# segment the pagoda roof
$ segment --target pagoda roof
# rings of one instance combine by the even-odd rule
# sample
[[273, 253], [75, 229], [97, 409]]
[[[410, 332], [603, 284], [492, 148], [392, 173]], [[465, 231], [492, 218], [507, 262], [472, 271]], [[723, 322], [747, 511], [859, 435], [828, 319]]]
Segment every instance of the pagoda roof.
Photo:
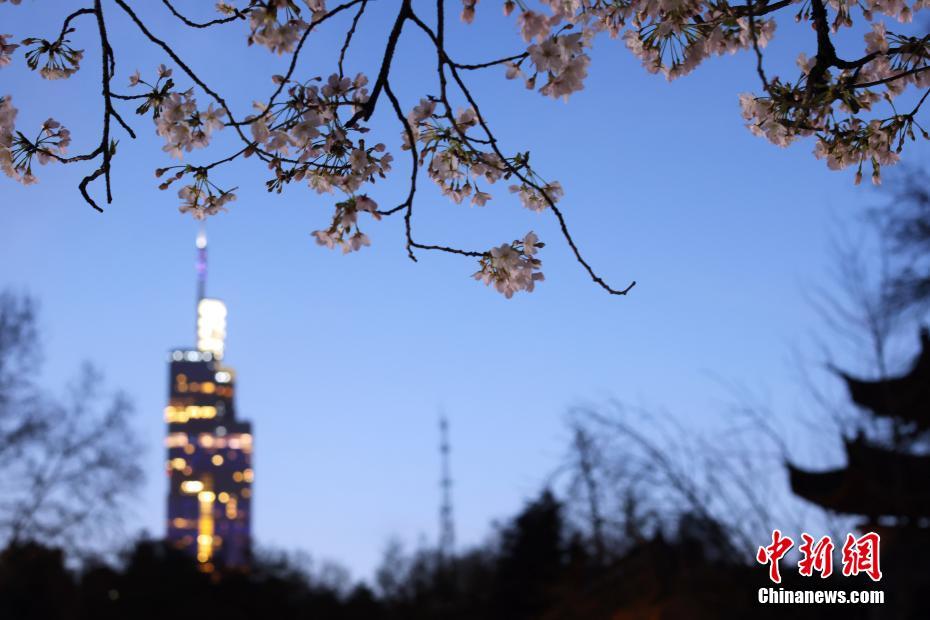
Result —
[[791, 488], [795, 494], [824, 508], [845, 514], [866, 515], [871, 517], [892, 516], [915, 518], [930, 516], [930, 494], [927, 490], [926, 482], [930, 477], [930, 456], [921, 456], [904, 453], [877, 446], [860, 437], [854, 440], [845, 442], [847, 465], [843, 468], [813, 473], [788, 463]]
[[878, 416], [895, 418], [902, 421], [915, 423], [922, 429], [930, 429], [930, 334], [925, 327], [920, 334], [921, 350], [907, 373], [901, 376], [871, 381], [855, 377], [841, 371], [837, 371], [846, 384], [852, 400], [859, 405], [870, 410]]

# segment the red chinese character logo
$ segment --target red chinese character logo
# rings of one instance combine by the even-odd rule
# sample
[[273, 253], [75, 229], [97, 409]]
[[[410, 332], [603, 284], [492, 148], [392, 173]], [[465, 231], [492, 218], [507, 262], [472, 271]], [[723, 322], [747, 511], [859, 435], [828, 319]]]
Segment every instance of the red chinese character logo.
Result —
[[848, 534], [842, 551], [843, 557], [843, 565], [842, 574], [846, 576], [857, 575], [861, 572], [865, 573], [874, 581], [879, 581], [882, 576], [879, 563], [879, 548], [880, 538], [877, 533], [870, 532], [857, 539], [852, 534]]
[[781, 530], [775, 529], [772, 535], [772, 543], [766, 547], [759, 547], [756, 559], [761, 564], [770, 564], [769, 572], [771, 581], [776, 583], [780, 583], [781, 579], [778, 562], [794, 545], [793, 541], [790, 537], [782, 536]]
[[832, 553], [834, 548], [834, 544], [829, 536], [823, 536], [815, 545], [813, 537], [806, 533], [802, 533], [802, 543], [799, 547], [802, 557], [798, 564], [799, 568], [799, 573], [803, 576], [812, 576], [814, 570], [820, 572], [822, 578], [826, 578], [830, 576], [833, 570]]

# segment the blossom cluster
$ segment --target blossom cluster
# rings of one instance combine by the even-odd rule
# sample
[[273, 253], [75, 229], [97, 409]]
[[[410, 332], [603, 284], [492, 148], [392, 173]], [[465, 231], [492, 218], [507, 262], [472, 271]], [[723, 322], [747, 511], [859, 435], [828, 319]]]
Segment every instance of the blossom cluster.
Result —
[[213, 132], [224, 127], [225, 111], [210, 104], [206, 110], [198, 110], [193, 88], [183, 91], [173, 91], [172, 70], [162, 65], [157, 70], [158, 78], [154, 85], [142, 80], [138, 71], [130, 78], [130, 86], [146, 85], [151, 89], [145, 98], [145, 102], [137, 109], [137, 113], [143, 114], [151, 110], [156, 128], [156, 133], [165, 140], [164, 151], [179, 159], [187, 152], [208, 146]]
[[817, 83], [812, 83], [812, 73], [818, 61], [801, 54], [797, 62], [802, 74], [796, 84], [783, 84], [777, 77], [769, 83], [765, 97], [745, 93], [740, 96], [742, 112], [752, 132], [779, 146], [787, 146], [799, 137], [816, 136], [815, 157], [826, 160], [828, 168], [836, 170], [856, 166], [855, 183], [861, 182], [863, 164], [870, 163], [872, 183], [881, 183], [881, 167], [898, 162], [905, 139], [916, 139], [915, 126], [926, 139], [929, 135], [916, 124], [913, 113], [900, 113], [892, 107], [892, 116], [866, 119], [861, 116], [883, 100], [890, 102], [910, 85], [923, 89], [930, 87], [930, 42], [925, 38], [908, 37], [887, 32], [884, 23], [876, 22], [864, 36], [866, 54], [863, 63], [833, 75], [828, 71], [823, 72]]
[[540, 270], [542, 261], [535, 257], [538, 248], [544, 247], [535, 233], [529, 232], [524, 238], [493, 248], [482, 256], [479, 261], [480, 268], [473, 277], [489, 286], [493, 285], [495, 289], [509, 299], [517, 292], [522, 291], [533, 292], [536, 282], [544, 280], [544, 275]]
[[0, 34], [0, 68], [10, 64], [12, 60], [12, 53], [20, 46], [17, 44], [9, 43], [7, 39], [13, 36], [9, 34]]
[[[428, 176], [437, 184], [443, 194], [458, 205], [470, 197], [471, 205], [484, 206], [492, 198], [491, 194], [481, 189], [479, 182], [493, 184], [502, 178], [509, 178], [516, 172], [521, 172], [526, 178], [540, 180], [539, 186], [554, 204], [564, 195], [559, 182], [545, 183], [529, 168], [529, 153], [520, 153], [505, 161], [497, 153], [484, 151], [475, 146], [477, 142], [469, 137], [468, 130], [478, 123], [474, 108], [461, 109], [455, 116], [441, 116], [436, 113], [436, 102], [430, 99], [421, 99], [419, 103], [406, 117], [406, 127], [402, 133], [404, 150], [410, 150], [410, 135], [419, 145], [419, 163], [426, 166]], [[523, 206], [534, 211], [541, 211], [550, 205], [539, 189], [521, 179], [520, 184], [510, 186], [511, 191], [519, 194]]]
[[12, 104], [12, 98], [8, 96], [0, 97], [0, 167], [6, 175], [11, 177], [16, 178], [13, 167], [12, 151], [13, 147], [15, 125], [15, 121], [18, 111]]
[[[528, 46], [526, 52], [505, 64], [508, 79], [523, 78], [527, 87], [554, 98], [565, 97], [583, 89], [589, 61], [586, 50], [599, 32], [621, 38], [649, 72], [664, 74], [669, 80], [688, 74], [709, 57], [754, 48], [761, 53], [776, 32], [769, 4], [720, 3], [704, 0], [538, 0], [538, 11], [529, 0], [518, 2], [504, 1], [504, 15], [509, 15], [520, 5], [515, 25]], [[859, 5], [871, 27], [865, 38], [865, 57], [832, 74], [827, 66], [818, 67], [811, 84], [807, 78], [818, 63], [818, 57], [798, 56], [801, 77], [793, 84], [776, 77], [764, 82], [767, 92], [761, 96], [743, 94], [739, 100], [750, 131], [784, 147], [800, 137], [816, 136], [815, 156], [826, 159], [831, 169], [859, 165], [871, 161], [874, 181], [878, 183], [880, 166], [895, 162], [904, 137], [914, 138], [916, 124], [910, 114], [896, 112], [887, 118], [868, 119], [861, 116], [882, 100], [895, 97], [911, 85], [923, 89], [930, 88], [930, 48], [929, 39], [891, 34], [875, 14], [884, 14], [905, 23], [912, 20], [914, 12], [930, 6], [930, 0], [866, 0]], [[827, 0], [833, 16], [829, 27], [834, 31], [852, 25], [851, 5], [843, 0]], [[516, 188], [529, 208], [542, 204], [526, 184]], [[471, 23], [477, 2], [463, 0], [463, 20]], [[815, 20], [809, 6], [797, 14], [797, 18]], [[883, 93], [872, 88], [881, 84]]]
[[[583, 89], [590, 58], [583, 50], [590, 45], [591, 31], [566, 34], [548, 36], [528, 47], [526, 57], [507, 66], [506, 75], [508, 79], [523, 77], [527, 88], [531, 90], [536, 88], [539, 75], [543, 74], [546, 81], [538, 90], [541, 94], [555, 98], [568, 98], [572, 93]], [[540, 38], [536, 30], [524, 30], [524, 37], [528, 40], [534, 36]], [[527, 59], [533, 68], [531, 75], [523, 70], [522, 65]]]
[[214, 108], [212, 102], [205, 111], [198, 110], [192, 89], [182, 92], [173, 92], [162, 105], [159, 116], [155, 120], [157, 134], [163, 137], [167, 143], [162, 149], [180, 160], [184, 152], [189, 152], [195, 148], [202, 148], [208, 145], [213, 131], [223, 128], [224, 110]]
[[208, 217], [228, 210], [225, 205], [236, 199], [235, 188], [228, 190], [223, 190], [210, 181], [208, 169], [184, 165], [157, 169], [156, 177], [160, 178], [172, 169], [178, 170], [159, 185], [159, 189], [163, 190], [167, 189], [176, 181], [180, 180], [189, 175], [193, 177], [190, 183], [181, 187], [177, 195], [182, 201], [178, 210], [183, 214], [189, 213], [197, 220], [202, 220]]
[[636, 14], [637, 21], [642, 20], [643, 26], [628, 30], [623, 36], [628, 48], [641, 59], [645, 68], [652, 73], [660, 72], [670, 80], [689, 74], [708, 57], [734, 53], [757, 44], [759, 48], [765, 48], [775, 33], [775, 20], [758, 18], [750, 20], [748, 16], [739, 16], [729, 7], [707, 3], [702, 0], [693, 0], [680, 3], [677, 10], [670, 12], [663, 11], [661, 2], [645, 2], [643, 10]]
[[857, 165], [855, 183], [861, 182], [863, 164], [870, 161], [872, 168], [871, 177], [873, 184], [879, 185], [881, 181], [881, 166], [897, 163], [899, 159], [901, 136], [912, 129], [907, 119], [893, 117], [884, 121], [876, 119], [866, 123], [856, 118], [846, 120], [838, 131], [820, 134], [813, 153], [819, 159], [826, 159], [829, 168], [835, 170]]
[[[293, 0], [251, 0], [248, 7], [241, 11], [227, 2], [217, 3], [217, 10], [225, 15], [248, 14], [250, 30], [248, 45], [259, 44], [280, 55], [293, 52], [296, 45], [302, 35], [311, 26], [303, 19], [300, 5]], [[314, 18], [325, 13], [325, 0], [303, 0], [303, 4], [311, 13]]]
[[513, 193], [517, 193], [523, 206], [533, 211], [540, 212], [550, 207], [550, 202], [554, 203], [561, 199], [564, 194], [564, 190], [558, 181], [553, 181], [540, 187], [536, 187], [525, 182], [522, 182], [518, 185], [511, 185], [509, 189]]
[[[628, 48], [641, 59], [645, 68], [651, 72], [662, 72], [669, 80], [688, 74], [708, 57], [737, 51], [756, 44], [763, 48], [774, 34], [775, 21], [758, 17], [750, 21], [744, 7], [699, 0], [539, 0], [548, 10], [548, 14], [528, 9], [524, 3], [517, 19], [517, 26], [525, 42], [536, 41], [528, 47], [526, 56], [507, 67], [508, 77], [524, 76], [521, 66], [527, 56], [537, 69], [526, 80], [527, 88], [535, 88], [536, 73], [544, 72], [548, 79], [539, 92], [552, 97], [565, 97], [582, 89], [590, 59], [584, 51], [599, 32], [606, 32], [612, 37], [623, 36]], [[514, 2], [505, 2], [504, 15], [509, 15], [515, 7]], [[469, 0], [462, 0], [468, 11]]]
[[34, 46], [25, 55], [27, 66], [33, 70], [38, 69], [41, 76], [46, 79], [52, 80], [68, 78], [79, 70], [80, 62], [83, 58], [83, 50], [76, 50], [71, 47], [67, 39], [60, 38], [52, 42], [44, 39], [34, 38], [27, 38], [22, 41], [23, 46]]
[[468, 130], [478, 124], [477, 116], [474, 109], [470, 107], [459, 111], [454, 117], [441, 117], [435, 112], [436, 101], [422, 98], [419, 103], [407, 116], [405, 129], [402, 133], [404, 151], [411, 148], [407, 128], [419, 146], [419, 162], [426, 167], [428, 176], [438, 185], [442, 193], [458, 205], [469, 197], [472, 205], [483, 206], [491, 199], [491, 195], [479, 188], [479, 180], [492, 184], [507, 174], [508, 166], [496, 153], [483, 151], [475, 147], [468, 136]]
[[367, 212], [376, 220], [380, 219], [376, 202], [366, 195], [358, 195], [337, 203], [335, 212], [330, 227], [325, 230], [318, 230], [311, 232], [318, 244], [332, 249], [338, 245], [346, 253], [359, 250], [362, 246], [370, 246], [370, 238], [361, 231], [358, 225], [358, 212]]
[[[900, 35], [886, 30], [884, 23], [878, 22], [872, 25], [871, 31], [865, 34], [866, 52], [875, 56], [859, 70], [855, 80], [857, 84], [882, 82], [888, 97], [895, 97], [901, 94], [907, 87], [912, 85], [920, 89], [930, 87], [930, 42], [927, 37], [921, 38]], [[848, 72], [844, 72], [840, 78], [850, 77]], [[879, 100], [879, 95], [873, 95], [873, 100]]]
[[338, 190], [352, 196], [365, 182], [370, 182], [390, 171], [393, 159], [383, 143], [368, 145], [362, 136], [368, 129], [360, 126], [347, 127], [340, 116], [340, 108], [355, 113], [368, 101], [367, 77], [360, 73], [353, 79], [333, 74], [321, 85], [310, 82], [292, 84], [288, 89], [288, 99], [269, 108], [262, 104], [256, 104], [257, 114], [247, 118], [255, 146], [270, 156], [269, 167], [273, 172], [273, 178], [266, 183], [269, 191], [281, 191], [284, 185], [293, 181], [304, 181], [319, 194]]
[[9, 177], [26, 185], [34, 184], [37, 180], [32, 171], [32, 163], [35, 158], [42, 165], [64, 156], [71, 141], [70, 131], [55, 120], [50, 118], [44, 122], [38, 135], [34, 140], [30, 140], [15, 129], [15, 121], [18, 111], [12, 104], [12, 97], [0, 97], [0, 169]]

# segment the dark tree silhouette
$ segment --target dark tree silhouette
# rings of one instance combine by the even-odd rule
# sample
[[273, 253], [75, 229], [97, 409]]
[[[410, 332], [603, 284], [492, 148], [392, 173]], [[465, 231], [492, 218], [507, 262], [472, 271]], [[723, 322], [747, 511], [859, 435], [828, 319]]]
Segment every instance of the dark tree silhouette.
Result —
[[83, 366], [63, 398], [54, 398], [34, 381], [40, 369], [41, 352], [38, 339], [35, 304], [30, 298], [3, 291], [0, 295], [0, 458], [4, 473], [0, 482], [0, 542], [17, 546], [29, 541], [63, 546], [73, 553], [84, 554], [102, 549], [104, 540], [120, 523], [126, 500], [143, 478], [137, 462], [139, 450], [128, 420], [132, 407], [123, 393], [108, 394], [103, 391], [101, 375], [88, 365]]

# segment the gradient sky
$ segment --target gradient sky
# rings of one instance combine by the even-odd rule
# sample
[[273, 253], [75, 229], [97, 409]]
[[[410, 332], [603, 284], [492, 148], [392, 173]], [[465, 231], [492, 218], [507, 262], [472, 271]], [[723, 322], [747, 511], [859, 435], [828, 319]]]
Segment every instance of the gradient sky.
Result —
[[[837, 220], [849, 224], [878, 197], [871, 189], [852, 185], [852, 172], [834, 173], [812, 157], [810, 141], [781, 150], [749, 134], [739, 117], [738, 93], [758, 88], [751, 54], [715, 59], [675, 84], [644, 72], [619, 41], [597, 40], [587, 87], [567, 104], [527, 92], [496, 70], [469, 77], [505, 150], [531, 150], [535, 168], [565, 186], [564, 212], [576, 240], [590, 263], [617, 288], [636, 278], [638, 285], [627, 298], [611, 297], [595, 286], [571, 256], [551, 215], [527, 212], [501, 185], [486, 209], [451, 204], [423, 177], [414, 224], [417, 239], [483, 249], [535, 230], [547, 245], [541, 254], [546, 280], [533, 294], [506, 299], [469, 278], [476, 268], [472, 260], [421, 252], [417, 265], [406, 259], [401, 219], [366, 225], [373, 246], [349, 257], [315, 246], [308, 232], [327, 225], [333, 199], [294, 185], [278, 196], [264, 192], [265, 170], [254, 162], [229, 166], [215, 177], [222, 184], [240, 186], [230, 212], [209, 220], [210, 258], [208, 293], [226, 300], [229, 310], [227, 362], [238, 371], [238, 410], [255, 424], [255, 533], [260, 544], [302, 549], [343, 562], [361, 577], [370, 574], [391, 535], [408, 542], [435, 541], [439, 498], [437, 414], [443, 408], [451, 420], [455, 513], [460, 545], [482, 541], [492, 520], [512, 515], [558, 465], [566, 447], [565, 414], [570, 405], [612, 397], [672, 411], [699, 427], [722, 422], [726, 393], [713, 376], [763, 391], [778, 410], [794, 410], [799, 402], [790, 349], [805, 343], [818, 322], [803, 292], [826, 277]], [[101, 215], [82, 202], [75, 185], [90, 168], [50, 166], [38, 169], [39, 185], [26, 188], [0, 178], [0, 286], [29, 292], [41, 300], [46, 383], [59, 389], [85, 358], [99, 364], [110, 384], [133, 395], [148, 479], [127, 527], [161, 533], [164, 516], [163, 437], [169, 348], [193, 345], [196, 223], [178, 214], [175, 193], [158, 191], [152, 169], [167, 164], [150, 118], [132, 117], [140, 139], [121, 138], [114, 179], [115, 202]], [[243, 25], [193, 35], [152, 2], [144, 8], [154, 32], [169, 40], [243, 114], [252, 99], [265, 99], [282, 61], [263, 48], [245, 48]], [[18, 62], [0, 71], [0, 94], [13, 94], [21, 128], [35, 127], [52, 114], [73, 131], [75, 153], [96, 142], [99, 121], [98, 74], [92, 24], [84, 18], [73, 40], [87, 51], [83, 71], [68, 81], [39, 81]], [[475, 62], [520, 48], [514, 26], [488, 1], [471, 28], [451, 22], [448, 48], [463, 62]], [[393, 83], [406, 109], [426, 92], [435, 92], [432, 57], [419, 34], [411, 30], [397, 53]], [[137, 67], [147, 76], [166, 59], [107, 3], [120, 90]], [[68, 5], [27, 0], [20, 6], [0, 5], [0, 32], [53, 36]], [[409, 169], [391, 111], [381, 105], [371, 127], [395, 155], [395, 174], [370, 192], [384, 206], [401, 202]], [[374, 73], [394, 3], [380, 0], [362, 24], [346, 68]], [[311, 37], [299, 76], [329, 75], [343, 20]], [[812, 53], [814, 41], [802, 27], [787, 22], [771, 46], [771, 69], [792, 66], [797, 50]], [[231, 135], [220, 135], [214, 157], [232, 148]]]

